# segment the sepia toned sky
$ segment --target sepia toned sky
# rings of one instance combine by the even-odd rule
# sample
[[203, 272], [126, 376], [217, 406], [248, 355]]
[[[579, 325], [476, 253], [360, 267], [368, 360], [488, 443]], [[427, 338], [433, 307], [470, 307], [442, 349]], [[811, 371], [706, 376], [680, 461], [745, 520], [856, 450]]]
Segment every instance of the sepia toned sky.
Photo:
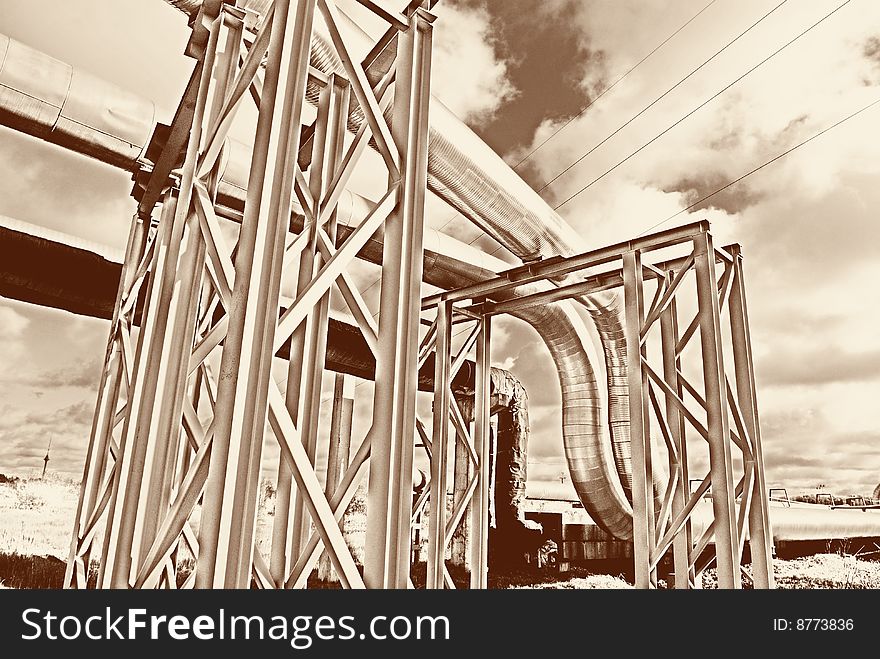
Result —
[[[878, 340], [880, 260], [880, 106], [875, 106], [659, 229], [708, 218], [717, 244], [741, 242], [744, 251], [768, 484], [800, 491], [821, 484], [841, 493], [869, 493], [880, 480], [880, 344]], [[707, 4], [710, 0], [440, 0], [435, 28], [434, 93], [513, 165], [556, 131], [560, 131], [517, 169], [536, 190], [617, 129], [771, 9], [780, 0], [718, 0], [580, 116], [581, 109]], [[840, 10], [558, 210], [592, 247], [641, 234], [707, 194], [880, 97], [880, 2], [851, 0]], [[0, 298], [0, 473], [26, 474], [39, 469], [49, 436], [53, 437], [51, 469], [77, 477], [81, 470], [108, 324]], [[181, 53], [189, 33], [183, 16], [160, 0], [0, 0], [0, 32], [156, 101], [167, 122], [193, 65]], [[128, 174], [0, 127], [0, 214], [121, 248], [133, 208]], [[540, 193], [552, 205], [559, 204], [841, 4], [842, 0], [788, 0], [765, 20]], [[532, 426], [530, 480], [542, 491], [565, 491], [558, 385], [548, 353], [531, 330], [513, 322], [499, 326], [492, 358], [521, 378], [530, 394]], [[467, 230], [456, 219], [449, 229], [457, 235]]]

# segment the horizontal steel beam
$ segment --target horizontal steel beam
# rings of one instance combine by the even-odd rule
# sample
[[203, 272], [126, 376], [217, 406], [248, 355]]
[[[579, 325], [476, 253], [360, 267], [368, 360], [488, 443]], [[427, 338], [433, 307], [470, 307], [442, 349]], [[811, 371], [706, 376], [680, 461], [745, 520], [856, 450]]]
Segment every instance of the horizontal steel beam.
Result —
[[686, 241], [700, 233], [708, 232], [710, 224], [706, 221], [700, 221], [653, 234], [570, 256], [557, 256], [515, 267], [500, 273], [495, 278], [472, 285], [426, 297], [423, 301], [423, 310], [432, 307], [442, 301], [454, 302], [477, 297], [486, 297], [505, 290], [511, 286], [537, 282], [545, 279], [561, 277], [583, 269], [599, 266], [619, 259], [622, 253], [632, 250], [653, 250], [671, 246]]

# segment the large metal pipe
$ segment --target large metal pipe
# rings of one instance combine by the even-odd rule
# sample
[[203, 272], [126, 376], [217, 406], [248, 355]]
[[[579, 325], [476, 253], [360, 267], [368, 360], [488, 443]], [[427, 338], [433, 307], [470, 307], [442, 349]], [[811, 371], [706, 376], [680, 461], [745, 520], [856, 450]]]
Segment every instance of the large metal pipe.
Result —
[[[613, 295], [591, 297], [586, 301], [602, 342], [607, 373], [608, 415], [598, 383], [590, 335], [571, 303], [563, 302], [521, 315], [534, 326], [547, 344], [559, 375], [563, 400], [563, 436], [573, 483], [586, 508], [608, 531], [623, 539], [631, 536], [631, 508], [625, 494], [629, 481], [628, 411], [625, 381], [625, 353], [617, 298]], [[46, 76], [33, 75], [35, 70], [66, 71], [68, 66], [3, 36], [3, 62], [0, 66], [0, 123], [129, 169], [135, 169], [147, 143], [148, 130], [142, 128], [153, 121], [154, 104], [133, 99], [131, 94], [119, 92], [128, 101], [118, 108], [106, 100], [115, 97], [115, 87], [83, 73]], [[585, 243], [503, 161], [439, 102], [433, 102], [428, 185], [524, 260], [587, 249]], [[467, 284], [508, 265], [483, 255], [482, 261], [494, 261], [492, 268], [473, 268], [474, 261], [460, 253], [447, 254], [440, 269], [426, 269], [426, 282], [450, 288]], [[245, 197], [248, 148], [231, 142], [227, 146], [221, 192], [230, 198]], [[68, 116], [67, 102], [88, 103], [90, 98], [97, 107], [82, 115], [91, 119], [76, 124], [76, 132], [58, 118]], [[314, 57], [330, 51], [319, 31], [313, 44], [313, 60], [334, 70], [341, 66], [328, 57]], [[80, 80], [76, 89], [100, 89], [102, 93], [91, 96], [61, 93], [62, 88], [74, 89], [71, 80]], [[350, 194], [347, 202], [354, 215], [364, 206], [364, 201]], [[604, 426], [610, 422], [612, 443], [608, 449]]]
[[0, 34], [0, 123], [118, 167], [131, 170], [135, 167], [155, 127], [155, 103], [53, 58]]

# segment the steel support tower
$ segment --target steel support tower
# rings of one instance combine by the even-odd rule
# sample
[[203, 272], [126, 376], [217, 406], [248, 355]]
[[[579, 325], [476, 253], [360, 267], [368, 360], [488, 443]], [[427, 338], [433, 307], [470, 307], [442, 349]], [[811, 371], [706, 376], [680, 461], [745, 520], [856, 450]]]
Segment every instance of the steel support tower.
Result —
[[[427, 510], [426, 586], [455, 587], [445, 559], [457, 530], [469, 528], [466, 566], [472, 588], [487, 588], [491, 489], [491, 322], [494, 315], [619, 287], [624, 297], [633, 466], [632, 505], [637, 586], [657, 586], [657, 565], [671, 552], [677, 588], [697, 586], [702, 569], [715, 562], [721, 586], [741, 586], [743, 547], [748, 538], [755, 587], [772, 587], [771, 544], [741, 260], [738, 247], [714, 248], [706, 224], [693, 225], [575, 256], [547, 258], [464, 288], [422, 298], [424, 212], [427, 181], [433, 2], [414, 0], [403, 13], [390, 12], [371, 0], [358, 0], [389, 25], [362, 63], [356, 58], [333, 0], [276, 0], [264, 17], [246, 12], [229, 1], [205, 0], [194, 18], [187, 50], [196, 66], [171, 124], [155, 131], [134, 186], [139, 209], [132, 220], [102, 373], [65, 580], [66, 587], [157, 588], [303, 588], [322, 554], [344, 588], [410, 588], [412, 523]], [[347, 455], [353, 402], [340, 381], [334, 397], [332, 467], [323, 481], [315, 469], [321, 425], [321, 379], [325, 361], [331, 294], [339, 293], [376, 360], [372, 416], [366, 437]], [[228, 134], [240, 106], [253, 100], [258, 116], [243, 209], [229, 205], [221, 177]], [[367, 148], [378, 151], [387, 185], [377, 201], [349, 231], [337, 231], [337, 206]], [[374, 320], [351, 270], [352, 261], [379, 230], [383, 235], [379, 316]], [[255, 541], [264, 451], [267, 442], [277, 443], [276, 500], [268, 554]], [[361, 572], [341, 532], [341, 520], [363, 478], [368, 478], [365, 558]], [[310, 64], [310, 43], [317, 12], [345, 74], [326, 74]], [[418, 371], [434, 356], [433, 422], [417, 418]], [[453, 396], [452, 381], [471, 356], [475, 365], [472, 406]], [[430, 457], [430, 484], [413, 498], [413, 454], [418, 442]], [[454, 505], [447, 509], [450, 451], [457, 454]], [[711, 493], [711, 521], [699, 528], [695, 513]], [[394, 59], [381, 75], [367, 74], [370, 60]], [[289, 360], [281, 383], [271, 373], [275, 356]], [[679, 259], [656, 261], [658, 251], [678, 248], [688, 252]], [[302, 126], [306, 98], [317, 104], [316, 118]], [[534, 281], [545, 291], [517, 296], [516, 286]], [[707, 446], [705, 461], [692, 458], [694, 438]], [[706, 472], [695, 492], [688, 485], [698, 468]], [[294, 295], [282, 296], [282, 281], [293, 280]], [[677, 321], [686, 313], [695, 314], [681, 333]], [[453, 340], [452, 325], [464, 328], [464, 340]], [[353, 112], [364, 117], [351, 132]]]
[[[772, 546], [740, 246], [715, 247], [705, 221], [569, 257], [559, 257], [509, 270], [492, 280], [425, 298], [423, 309], [436, 313], [437, 363], [434, 432], [435, 451], [448, 433], [446, 385], [450, 379], [446, 359], [449, 327], [453, 319], [472, 322], [479, 336], [477, 364], [481, 367], [489, 349], [489, 328], [493, 317], [565, 299], [580, 300], [587, 294], [616, 289], [623, 290], [633, 470], [633, 541], [636, 587], [657, 587], [657, 567], [671, 549], [675, 588], [698, 588], [702, 571], [715, 564], [720, 588], [740, 588], [743, 575], [757, 588], [773, 588]], [[476, 447], [479, 453], [484, 445], [486, 422], [485, 393], [478, 390], [485, 381], [477, 377]], [[442, 564], [439, 535], [432, 528], [429, 549], [429, 575]], [[519, 286], [544, 283], [546, 291], [524, 295], [516, 293]], [[743, 548], [748, 538], [752, 570], [743, 566]], [[482, 533], [483, 517], [474, 515], [474, 534]], [[696, 517], [697, 507], [710, 503], [709, 513]], [[683, 332], [678, 325], [681, 317], [690, 317]], [[670, 250], [685, 252], [679, 258], [668, 258]], [[699, 483], [693, 492], [689, 487], [693, 478]], [[725, 331], [722, 321], [726, 314], [729, 326]]]
[[[132, 223], [101, 380], [65, 582], [67, 587], [87, 587], [91, 560], [99, 559], [98, 587], [178, 587], [178, 555], [184, 550], [196, 559], [183, 587], [302, 587], [324, 548], [344, 587], [407, 587], [409, 578], [412, 463], [421, 294], [422, 233], [427, 171], [427, 131], [433, 15], [415, 2], [401, 15], [363, 1], [390, 26], [373, 51], [396, 50], [396, 62], [382, 79], [371, 82], [348, 48], [333, 0], [277, 0], [260, 23], [228, 1], [206, 0], [194, 21], [187, 53], [198, 61], [173, 123], [155, 146], [154, 166], [139, 178], [139, 210]], [[373, 426], [329, 497], [314, 470], [330, 290], [340, 290], [377, 360]], [[217, 190], [224, 142], [236, 111], [249, 95], [257, 103], [258, 119], [243, 213], [224, 207]], [[389, 184], [379, 203], [343, 241], [336, 236], [336, 205], [358, 161], [371, 141], [382, 156]], [[256, 550], [254, 539], [263, 442], [267, 422], [281, 455], [277, 478], [277, 507], [269, 557]], [[379, 229], [385, 231], [379, 324], [375, 324], [347, 267], [369, 238]], [[341, 534], [339, 521], [369, 465], [368, 548], [362, 576]], [[325, 75], [308, 64], [314, 12], [320, 11], [348, 76]], [[316, 121], [301, 134], [301, 116], [308, 82], [321, 87]], [[290, 366], [284, 393], [270, 374], [273, 355], [289, 346]], [[344, 140], [349, 111], [355, 102], [366, 119], [351, 141]], [[280, 297], [281, 276], [292, 268], [297, 274], [297, 294], [291, 301]], [[221, 218], [241, 223], [237, 242], [232, 246], [221, 229]], [[291, 210], [304, 218], [303, 230], [291, 235]], [[106, 526], [101, 547], [94, 542], [101, 522]]]

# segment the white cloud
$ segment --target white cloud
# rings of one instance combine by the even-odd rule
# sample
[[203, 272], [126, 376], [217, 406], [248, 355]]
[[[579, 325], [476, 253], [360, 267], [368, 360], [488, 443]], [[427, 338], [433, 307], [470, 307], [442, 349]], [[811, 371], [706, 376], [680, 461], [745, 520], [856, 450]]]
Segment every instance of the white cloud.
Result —
[[492, 29], [489, 22], [489, 15], [485, 7], [464, 7], [441, 3], [434, 9], [438, 16], [434, 32], [434, 57], [432, 65], [432, 93], [463, 120], [479, 124], [489, 120], [500, 105], [512, 98], [517, 93], [507, 76], [507, 64], [496, 57], [491, 40]]
[[14, 309], [0, 303], [0, 365], [0, 374], [10, 371], [10, 365], [16, 364], [26, 351], [26, 331], [30, 323], [29, 319], [19, 313]]
[[13, 339], [22, 336], [30, 321], [10, 307], [0, 306], [0, 335], [7, 339]]

